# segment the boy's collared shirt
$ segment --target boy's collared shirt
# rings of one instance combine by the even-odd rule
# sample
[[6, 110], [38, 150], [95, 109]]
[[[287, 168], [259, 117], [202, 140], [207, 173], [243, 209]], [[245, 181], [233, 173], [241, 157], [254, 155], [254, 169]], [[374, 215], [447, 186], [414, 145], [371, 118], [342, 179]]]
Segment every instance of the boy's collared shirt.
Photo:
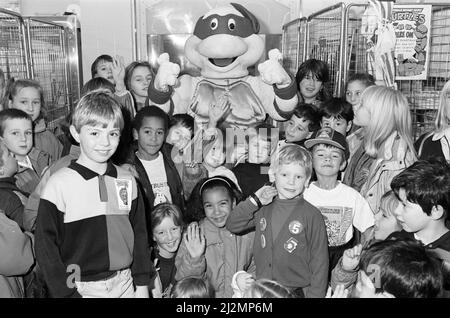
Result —
[[149, 255], [144, 206], [134, 178], [129, 172], [108, 162], [105, 174], [101, 175], [73, 161], [69, 166], [61, 169], [51, 176], [43, 191], [38, 213], [36, 229], [36, 255], [49, 286], [50, 294], [54, 297], [77, 297], [75, 286], [70, 287], [67, 283], [73, 270], [68, 272], [70, 264], [78, 266], [78, 281], [96, 281], [107, 278], [119, 270], [131, 268], [134, 283], [138, 286], [150, 285], [151, 264]]

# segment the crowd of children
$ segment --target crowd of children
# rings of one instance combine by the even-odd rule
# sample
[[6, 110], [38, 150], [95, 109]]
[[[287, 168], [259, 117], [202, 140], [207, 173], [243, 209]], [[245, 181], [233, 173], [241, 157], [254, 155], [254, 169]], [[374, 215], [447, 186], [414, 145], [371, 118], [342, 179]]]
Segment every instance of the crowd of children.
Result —
[[5, 87], [1, 81], [0, 141], [0, 297], [34, 297], [273, 298], [404, 297], [429, 298], [450, 296], [450, 232], [447, 223], [450, 205], [450, 80], [442, 88], [434, 130], [424, 134], [414, 143], [408, 101], [400, 91], [376, 85], [370, 74], [355, 74], [349, 78], [344, 97], [332, 97], [328, 90], [330, 78], [327, 63], [312, 58], [301, 64], [296, 75], [299, 103], [287, 121], [276, 126], [267, 122], [254, 123], [244, 131], [229, 131], [220, 125], [231, 107], [226, 94], [210, 105], [208, 125], [201, 129], [189, 114], [168, 115], [161, 107], [149, 104], [148, 89], [155, 73], [148, 62], [134, 61], [126, 67], [122, 58], [102, 54], [91, 65], [92, 78], [81, 89], [82, 96], [64, 121], [58, 136], [48, 129], [43, 89], [37, 81], [19, 78]]

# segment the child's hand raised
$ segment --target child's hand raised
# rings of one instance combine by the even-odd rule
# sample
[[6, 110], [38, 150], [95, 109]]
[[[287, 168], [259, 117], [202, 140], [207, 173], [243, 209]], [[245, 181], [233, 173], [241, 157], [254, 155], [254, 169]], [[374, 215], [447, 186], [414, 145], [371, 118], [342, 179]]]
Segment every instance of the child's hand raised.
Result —
[[249, 288], [252, 283], [253, 283], [254, 279], [251, 274], [250, 274], [246, 272], [242, 272], [237, 275], [236, 280], [237, 285], [242, 292], [243, 292]]
[[272, 186], [263, 186], [262, 188], [258, 189], [255, 193], [255, 194], [260, 201], [262, 205], [266, 205], [272, 202], [273, 199], [278, 193], [276, 188]]
[[113, 58], [112, 69], [112, 73], [116, 86], [116, 90], [124, 90], [125, 88], [124, 78], [125, 76], [125, 67], [124, 58], [121, 56], [116, 56], [116, 58]]
[[215, 103], [210, 104], [208, 112], [209, 116], [209, 126], [214, 128], [218, 125], [217, 124], [222, 118], [226, 118], [231, 110], [231, 104], [228, 99], [227, 96], [220, 96], [217, 102]]
[[358, 244], [352, 248], [345, 250], [343, 255], [342, 258], [342, 268], [347, 271], [354, 271], [357, 267], [359, 263], [361, 253], [362, 249], [362, 245]]
[[205, 252], [206, 242], [205, 238], [197, 222], [192, 222], [187, 228], [184, 234], [184, 238], [186, 245], [186, 247], [191, 257], [195, 259], [201, 256]]

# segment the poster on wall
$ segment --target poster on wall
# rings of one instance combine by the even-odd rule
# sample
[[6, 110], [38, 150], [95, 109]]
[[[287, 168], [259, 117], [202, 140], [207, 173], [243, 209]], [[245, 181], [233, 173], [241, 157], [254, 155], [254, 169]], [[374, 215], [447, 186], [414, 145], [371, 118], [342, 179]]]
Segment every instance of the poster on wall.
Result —
[[431, 5], [395, 5], [392, 14], [392, 20], [396, 35], [395, 55], [397, 63], [396, 74], [396, 80], [426, 80], [430, 54]]

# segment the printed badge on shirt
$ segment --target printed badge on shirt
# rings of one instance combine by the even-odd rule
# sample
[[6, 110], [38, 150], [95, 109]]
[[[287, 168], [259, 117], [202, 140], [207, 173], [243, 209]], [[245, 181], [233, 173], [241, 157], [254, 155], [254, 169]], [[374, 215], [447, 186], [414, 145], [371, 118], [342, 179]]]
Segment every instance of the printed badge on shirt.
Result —
[[168, 202], [167, 198], [165, 197], [163, 193], [159, 192], [158, 191], [155, 195], [154, 206], [155, 206], [161, 203]]
[[118, 202], [118, 206], [120, 210], [130, 210], [131, 208], [132, 194], [132, 180], [122, 179], [116, 179], [115, 181], [114, 179], [116, 189], [116, 193]]

